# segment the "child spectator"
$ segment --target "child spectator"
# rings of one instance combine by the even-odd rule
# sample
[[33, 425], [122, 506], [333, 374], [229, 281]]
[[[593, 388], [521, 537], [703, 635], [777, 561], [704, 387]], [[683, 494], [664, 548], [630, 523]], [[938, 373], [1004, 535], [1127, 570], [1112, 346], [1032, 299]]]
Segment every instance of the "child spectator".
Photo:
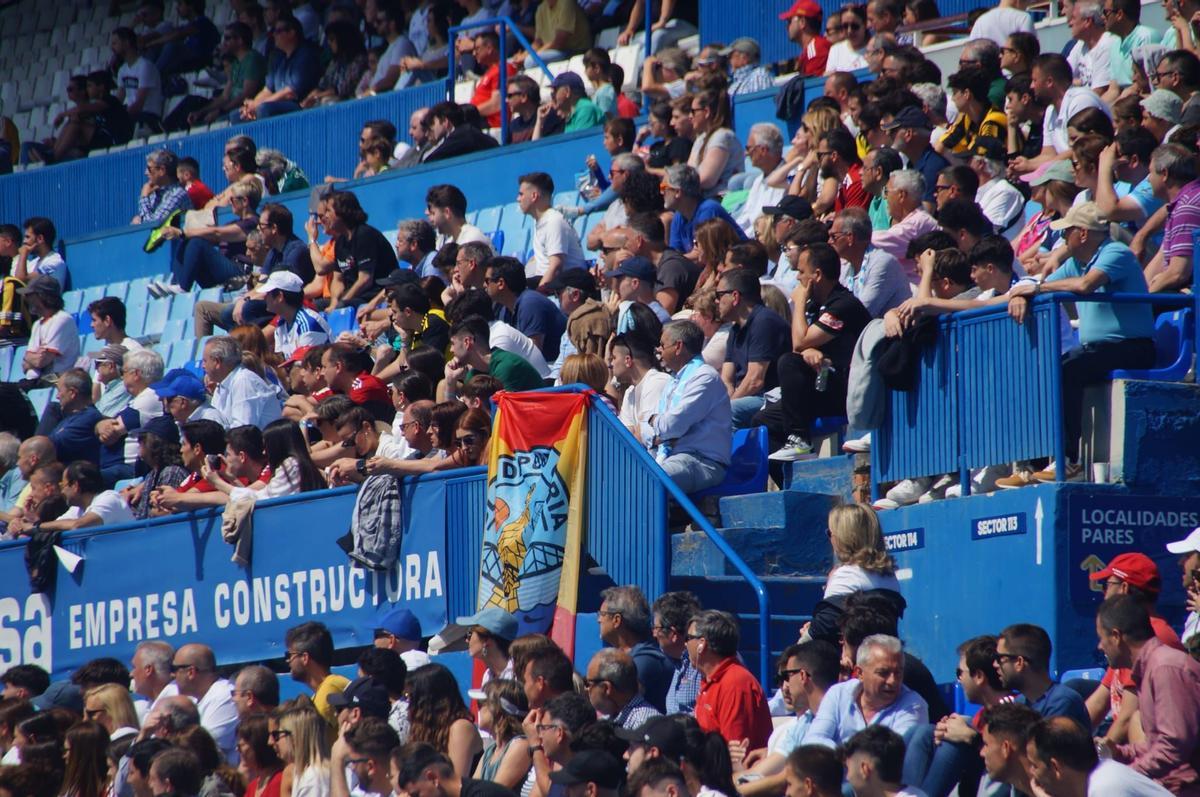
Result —
[[200, 180], [200, 171], [198, 161], [191, 157], [185, 157], [179, 160], [176, 170], [177, 179], [187, 192], [195, 209], [202, 209], [215, 195], [208, 186]]

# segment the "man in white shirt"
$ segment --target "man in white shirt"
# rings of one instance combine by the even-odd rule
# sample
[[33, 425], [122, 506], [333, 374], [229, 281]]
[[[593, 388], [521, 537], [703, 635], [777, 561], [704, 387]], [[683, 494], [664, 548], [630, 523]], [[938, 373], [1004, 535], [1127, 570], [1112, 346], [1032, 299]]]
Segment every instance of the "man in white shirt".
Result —
[[559, 272], [568, 269], [585, 267], [585, 260], [578, 234], [561, 213], [551, 207], [554, 185], [552, 178], [546, 172], [532, 172], [519, 177], [518, 205], [521, 211], [535, 220], [535, 229], [533, 239], [533, 255], [526, 265], [526, 276], [532, 278], [538, 278], [545, 284], [552, 283]]
[[671, 377], [656, 368], [651, 346], [654, 341], [647, 341], [635, 334], [622, 334], [614, 339], [609, 350], [609, 366], [616, 384], [626, 389], [621, 404], [619, 418], [633, 434], [640, 439], [642, 426], [656, 410], [661, 393], [671, 381]]
[[145, 123], [157, 129], [161, 128], [160, 120], [164, 102], [160, 74], [158, 68], [140, 53], [137, 37], [133, 30], [125, 27], [119, 27], [111, 33], [110, 46], [116, 58], [121, 64], [117, 76], [118, 89], [116, 95], [125, 105], [134, 123]]
[[1044, 53], [1035, 58], [1031, 73], [1032, 88], [1038, 100], [1046, 104], [1043, 126], [1043, 151], [1033, 159], [1020, 156], [1012, 160], [1011, 166], [1018, 174], [1026, 174], [1035, 170], [1043, 164], [1053, 160], [1064, 159], [1070, 157], [1070, 146], [1066, 130], [1067, 124], [1073, 115], [1087, 108], [1098, 108], [1111, 118], [1111, 110], [1092, 90], [1073, 85], [1074, 77], [1070, 65], [1065, 57], [1057, 53]]
[[135, 700], [135, 706], [138, 710], [139, 720], [143, 720], [150, 711], [158, 707], [161, 700], [178, 694], [178, 689], [172, 678], [170, 666], [173, 659], [174, 649], [170, 644], [160, 640], [150, 640], [139, 643], [130, 663], [132, 690], [136, 695], [142, 696], [145, 700]]
[[1025, 10], [1026, 0], [1001, 0], [999, 6], [986, 12], [977, 19], [969, 35], [969, 40], [985, 38], [994, 41], [998, 47], [1005, 47], [1009, 35], [1016, 32], [1036, 33], [1031, 15]]
[[329, 342], [331, 333], [324, 316], [303, 306], [304, 282], [300, 276], [290, 271], [281, 270], [272, 272], [261, 286], [256, 291], [265, 301], [267, 311], [279, 317], [274, 332], [276, 353], [288, 359], [298, 347], [320, 345]]
[[65, 287], [68, 275], [67, 266], [61, 255], [53, 248], [56, 238], [56, 230], [52, 220], [42, 217], [31, 217], [25, 221], [23, 242], [12, 262], [12, 277], [26, 283], [40, 275], [54, 277], [58, 282], [60, 287]]
[[1060, 716], [1043, 719], [1029, 733], [1027, 753], [1032, 784], [1051, 797], [1166, 797], [1172, 793], [1154, 781], [1124, 765], [1112, 760], [1099, 761], [1096, 745], [1090, 733], [1069, 717]]
[[1166, 544], [1168, 552], [1181, 557], [1180, 562], [1184, 587], [1187, 597], [1187, 606], [1189, 610], [1183, 629], [1179, 636], [1181, 642], [1186, 645], [1189, 639], [1200, 631], [1200, 527], [1196, 527], [1186, 538]]
[[787, 191], [785, 187], [773, 188], [767, 185], [767, 178], [781, 162], [784, 142], [778, 127], [770, 122], [761, 122], [752, 126], [748, 136], [745, 150], [753, 166], [761, 172], [751, 184], [745, 202], [734, 217], [745, 233], [753, 237], [755, 220], [761, 215], [764, 206], [775, 206]]
[[409, 672], [431, 662], [430, 656], [419, 647], [423, 634], [418, 620], [408, 608], [399, 607], [393, 609], [381, 617], [374, 631], [374, 646], [395, 651], [404, 662]]
[[228, 336], [219, 336], [210, 339], [205, 345], [202, 360], [203, 367], [207, 378], [217, 386], [213, 389], [212, 405], [236, 426], [249, 424], [261, 428], [281, 417], [281, 403], [275, 388], [251, 371], [242, 366], [242, 347], [236, 339]]
[[1018, 233], [1024, 217], [1025, 197], [1005, 178], [1007, 151], [1006, 144], [998, 138], [977, 138], [975, 147], [972, 151], [969, 166], [979, 179], [979, 187], [976, 193], [976, 200], [984, 214], [993, 225], [997, 233], [1012, 238]]
[[98, 466], [90, 462], [79, 460], [68, 465], [63, 473], [61, 489], [63, 497], [71, 507], [56, 520], [40, 524], [39, 529], [46, 531], [63, 531], [95, 526], [106, 526], [133, 522], [135, 518], [124, 498], [114, 491], [106, 490]]
[[202, 644], [188, 644], [181, 647], [174, 655], [171, 666], [179, 692], [195, 701], [200, 715], [200, 723], [210, 734], [228, 763], [234, 767], [239, 760], [236, 737], [236, 731], [239, 720], [237, 707], [233, 699], [233, 683], [217, 676], [215, 657], [211, 648]]
[[439, 249], [447, 243], [453, 242], [460, 246], [473, 242], [484, 244], [491, 250], [492, 244], [490, 237], [484, 231], [466, 221], [467, 199], [461, 190], [453, 185], [441, 184], [431, 187], [426, 194], [426, 218], [437, 234], [436, 248]]
[[22, 363], [22, 369], [26, 379], [38, 379], [46, 375], [62, 373], [72, 367], [79, 355], [79, 340], [77, 326], [73, 316], [63, 310], [64, 305], [59, 282], [53, 276], [37, 276], [26, 287], [18, 289], [18, 293], [25, 296], [27, 307], [31, 315], [37, 316]]
[[1111, 43], [1114, 37], [1105, 30], [1101, 0], [1082, 0], [1071, 7], [1068, 23], [1072, 36], [1077, 41], [1066, 57], [1074, 72], [1074, 85], [1094, 90], [1099, 95], [1103, 95], [1111, 81], [1110, 65]]

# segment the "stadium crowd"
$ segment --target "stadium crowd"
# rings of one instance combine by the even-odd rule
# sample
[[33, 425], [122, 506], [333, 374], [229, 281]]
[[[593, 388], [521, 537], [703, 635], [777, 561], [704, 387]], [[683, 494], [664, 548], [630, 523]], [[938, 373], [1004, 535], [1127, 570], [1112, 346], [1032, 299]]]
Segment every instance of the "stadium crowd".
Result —
[[[424, 218], [401, 220], [391, 242], [334, 175], [313, 191], [314, 217], [303, 224], [270, 196], [308, 186], [294, 162], [240, 134], [227, 142], [220, 194], [199, 179], [206, 166], [165, 149], [151, 154], [130, 214], [171, 249], [171, 274], [149, 286], [157, 297], [220, 286], [231, 301], [196, 303], [195, 333], [206, 338], [198, 367], [166, 370], [161, 355], [126, 333], [127, 304], [107, 296], [85, 307], [99, 351], [81, 352], [77, 318], [63, 309], [70, 273], [47, 217], [0, 227], [0, 258], [6, 274], [0, 335], [29, 338], [18, 382], [0, 385], [8, 431], [0, 435], [0, 516], [6, 536], [46, 548], [62, 531], [222, 506], [237, 557], [250, 556], [236, 530], [261, 499], [359, 483], [350, 533], [339, 542], [357, 565], [382, 570], [394, 564], [401, 477], [487, 463], [493, 394], [559, 383], [590, 386], [681, 487], [692, 493], [722, 483], [730, 466], [733, 429], [767, 426], [774, 465], [811, 456], [816, 419], [845, 416], [856, 435], [844, 449], [868, 452], [893, 370], [935, 316], [996, 303], [1022, 324], [1037, 293], [1178, 293], [1192, 286], [1192, 235], [1200, 224], [1200, 62], [1193, 0], [1170, 3], [1165, 37], [1140, 24], [1138, 0], [1064, 3], [1072, 37], [1063, 53], [1043, 53], [1023, 0], [1006, 0], [975, 20], [955, 72], [944, 78], [905, 28], [938, 17], [930, 0], [874, 1], [829, 15], [801, 0], [780, 15], [798, 55], [784, 73], [826, 77], [823, 96], [790, 115], [791, 142], [771, 122], [754, 125], [743, 142], [733, 130], [731, 96], [776, 85], [753, 40], [705, 46], [695, 58], [671, 44], [694, 29], [666, 3], [636, 87], [654, 101], [644, 130], [605, 49], [591, 48], [596, 27], [628, 20], [620, 41], [636, 40], [640, 6], [547, 0], [510, 7], [543, 61], [585, 52], [586, 75], [559, 73], [542, 104], [530, 52], [514, 56], [508, 97], [498, 97], [499, 49], [494, 31], [447, 42], [451, 23], [498, 14], [506, 4], [333, 5], [322, 22], [312, 3], [241, 4], [220, 45], [228, 67], [219, 97], [189, 97], [164, 114], [171, 78], [211, 63], [218, 36], [199, 0], [178, 1], [183, 28], [163, 27], [160, 3], [144, 3], [142, 28], [112, 34], [119, 91], [106, 71], [72, 83], [76, 104], [55, 139], [26, 147], [33, 157], [67, 159], [145, 126], [260, 118], [408, 85], [439, 73], [451, 45], [483, 74], [470, 104], [441, 103], [406, 120], [411, 141], [398, 147], [395, 120], [363, 125], [354, 179], [496, 146], [488, 131], [507, 102], [513, 142], [603, 125], [606, 157], [589, 159], [578, 204], [557, 204], [554, 177], [530, 171], [512, 187], [534, 234], [521, 258], [498, 254], [490, 231], [468, 223], [468, 195], [452, 183], [429, 188]], [[99, 658], [59, 684], [31, 665], [8, 669], [0, 712], [0, 795], [415, 795], [706, 797], [715, 794], [854, 794], [1200, 795], [1200, 666], [1189, 655], [1197, 614], [1179, 636], [1153, 612], [1163, 578], [1149, 557], [1134, 553], [1093, 575], [1106, 589], [1095, 630], [1110, 670], [1101, 684], [1053, 683], [1047, 632], [1022, 623], [962, 642], [956, 670], [976, 716], [950, 714], [927, 669], [897, 638], [904, 602], [872, 508], [852, 505], [831, 512], [828, 532], [837, 566], [799, 641], [776, 661], [781, 688], [771, 697], [738, 661], [737, 620], [679, 592], [648, 601], [634, 587], [614, 587], [599, 610], [603, 649], [585, 666], [496, 608], [458, 621], [486, 672], [472, 711], [406, 611], [384, 618], [353, 682], [329, 673], [335, 654], [328, 630], [309, 623], [288, 633], [286, 667], [313, 695], [280, 704], [277, 675], [259, 664], [228, 673], [209, 647], [145, 642], [129, 664]], [[1082, 391], [1115, 369], [1152, 366], [1157, 307], [1084, 301], [1061, 319], [1066, 476], [1079, 480]], [[1055, 480], [1055, 462], [994, 463], [971, 474], [974, 493]], [[956, 475], [903, 480], [875, 504], [879, 510], [958, 495]], [[1200, 608], [1200, 530], [1175, 544], [1192, 610]], [[20, 394], [49, 387], [56, 396], [39, 418]], [[333, 336], [325, 314], [350, 310], [355, 328]], [[603, 211], [603, 221], [580, 235], [570, 218]]]

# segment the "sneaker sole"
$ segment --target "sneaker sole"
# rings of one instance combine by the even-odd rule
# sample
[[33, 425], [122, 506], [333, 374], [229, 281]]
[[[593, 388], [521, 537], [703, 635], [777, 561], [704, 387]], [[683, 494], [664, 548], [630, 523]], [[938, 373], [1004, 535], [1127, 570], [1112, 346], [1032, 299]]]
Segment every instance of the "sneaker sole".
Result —
[[798, 454], [787, 453], [783, 454], [774, 453], [768, 456], [768, 460], [777, 462], [800, 461], [815, 458], [815, 454], [810, 453]]

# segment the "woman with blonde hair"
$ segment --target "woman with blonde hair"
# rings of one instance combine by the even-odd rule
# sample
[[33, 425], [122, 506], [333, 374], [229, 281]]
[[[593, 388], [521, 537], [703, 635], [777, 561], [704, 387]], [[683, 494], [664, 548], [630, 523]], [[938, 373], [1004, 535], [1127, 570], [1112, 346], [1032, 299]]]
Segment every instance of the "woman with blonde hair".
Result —
[[136, 711], [128, 689], [120, 685], [109, 683], [88, 690], [85, 696], [84, 707], [84, 715], [87, 720], [96, 722], [102, 725], [110, 736], [114, 735], [118, 729], [127, 728], [137, 731], [140, 727]]
[[807, 111], [802, 118], [802, 124], [793, 139], [793, 145], [789, 153], [789, 158], [777, 168], [768, 179], [768, 186], [781, 187], [787, 182], [789, 194], [801, 196], [814, 204], [819, 201], [824, 205], [832, 205], [839, 182], [834, 178], [821, 175], [821, 166], [818, 153], [820, 137], [827, 131], [845, 126], [837, 111], [824, 105]]
[[878, 593], [895, 604], [899, 617], [906, 605], [899, 591], [895, 561], [887, 551], [878, 517], [874, 509], [864, 504], [853, 503], [836, 506], [829, 512], [827, 532], [835, 562], [828, 578], [822, 600], [816, 606], [805, 636], [836, 642], [839, 636], [838, 621], [848, 598], [856, 593], [867, 592]]
[[289, 797], [327, 797], [330, 790], [330, 743], [328, 737], [328, 727], [324, 720], [311, 705], [301, 705], [276, 712], [270, 719], [269, 739], [279, 758], [291, 768], [292, 785]]
[[702, 357], [707, 364], [719, 371], [724, 363], [728, 337], [732, 328], [732, 323], [721, 323], [715, 290], [707, 290], [691, 295], [689, 302], [692, 308], [690, 319], [701, 328], [705, 336], [705, 343], [702, 352]]
[[696, 292], [715, 287], [717, 278], [724, 267], [726, 254], [730, 248], [744, 239], [725, 219], [713, 218], [702, 222], [695, 227], [693, 245], [698, 262], [702, 265], [702, 270], [696, 281]]
[[482, 701], [479, 705], [478, 727], [491, 735], [491, 741], [487, 743], [473, 775], [476, 779], [494, 782], [515, 791], [525, 780], [532, 764], [529, 743], [523, 732], [522, 721], [529, 711], [527, 697], [521, 684], [513, 679], [493, 679], [482, 687]]

